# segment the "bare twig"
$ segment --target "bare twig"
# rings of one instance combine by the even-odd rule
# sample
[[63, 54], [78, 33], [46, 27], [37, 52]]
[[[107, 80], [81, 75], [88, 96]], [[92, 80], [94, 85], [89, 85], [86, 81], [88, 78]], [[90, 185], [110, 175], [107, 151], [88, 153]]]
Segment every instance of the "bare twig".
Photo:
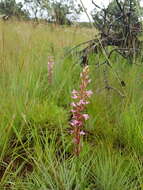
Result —
[[116, 0], [116, 2], [121, 12], [123, 12], [123, 7], [122, 9], [121, 5], [118, 0]]
[[92, 0], [92, 4], [99, 9], [103, 10], [102, 9], [102, 8], [93, 1], [95, 0]]

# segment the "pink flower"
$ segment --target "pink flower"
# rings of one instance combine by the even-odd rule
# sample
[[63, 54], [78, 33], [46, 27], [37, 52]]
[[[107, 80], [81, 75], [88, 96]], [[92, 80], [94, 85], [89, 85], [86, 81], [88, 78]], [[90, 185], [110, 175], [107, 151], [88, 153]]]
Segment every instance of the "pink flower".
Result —
[[76, 107], [76, 105], [73, 101], [71, 104], [71, 106]]
[[77, 106], [85, 105], [89, 104], [89, 101], [80, 100], [77, 104]]
[[72, 97], [73, 99], [77, 99], [79, 97], [77, 95], [73, 95]]
[[82, 126], [82, 122], [77, 120], [73, 120], [69, 123], [73, 126]]
[[71, 112], [74, 113], [77, 111], [73, 109], [72, 108]]
[[89, 115], [87, 114], [82, 114], [82, 115], [86, 121], [87, 120], [89, 119]]
[[70, 130], [69, 133], [72, 134], [74, 133], [74, 130]]
[[[80, 131], [80, 135], [85, 135], [85, 133], [82, 129], [82, 131]], [[68, 133], [73, 134], [74, 134], [74, 130], [72, 130]]]
[[89, 101], [85, 101], [84, 103], [85, 105], [89, 104]]
[[83, 105], [85, 105], [85, 101], [81, 99], [77, 104], [78, 106]]
[[94, 93], [90, 90], [88, 90], [87, 92], [86, 90], [86, 95], [89, 97]]
[[84, 131], [80, 131], [80, 135], [85, 135], [85, 132]]

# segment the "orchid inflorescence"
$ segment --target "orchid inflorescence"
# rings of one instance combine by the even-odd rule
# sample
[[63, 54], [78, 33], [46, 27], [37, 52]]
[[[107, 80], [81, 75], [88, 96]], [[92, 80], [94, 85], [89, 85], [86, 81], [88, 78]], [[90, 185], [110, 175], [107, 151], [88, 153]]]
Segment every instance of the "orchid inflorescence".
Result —
[[52, 84], [52, 79], [53, 71], [54, 63], [55, 65], [54, 58], [51, 56], [49, 56], [48, 59], [48, 66], [47, 64], [48, 68], [48, 80], [49, 84]]
[[79, 91], [75, 90], [72, 91], [72, 97], [73, 101], [71, 104], [72, 110], [71, 108], [72, 115], [72, 119], [70, 123], [71, 127], [72, 127], [71, 134], [73, 135], [73, 139], [75, 146], [75, 154], [78, 156], [81, 150], [81, 136], [85, 135], [85, 133], [83, 129], [85, 121], [90, 118], [89, 117], [89, 116], [86, 112], [85, 114], [86, 105], [89, 104], [89, 99], [93, 93], [91, 90], [87, 90], [88, 85], [91, 81], [89, 78], [89, 68], [87, 65], [83, 70], [80, 76], [81, 79], [81, 83]]

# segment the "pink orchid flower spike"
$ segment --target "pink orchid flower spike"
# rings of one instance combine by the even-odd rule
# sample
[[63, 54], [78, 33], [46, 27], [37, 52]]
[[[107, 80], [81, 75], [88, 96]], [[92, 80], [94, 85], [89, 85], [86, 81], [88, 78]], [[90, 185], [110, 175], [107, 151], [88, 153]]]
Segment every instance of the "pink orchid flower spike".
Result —
[[71, 104], [71, 108], [72, 118], [70, 124], [72, 129], [70, 133], [73, 137], [73, 142], [75, 147], [74, 152], [76, 155], [77, 156], [80, 154], [81, 150], [81, 139], [84, 134], [85, 136], [85, 133], [83, 129], [85, 122], [85, 121], [89, 119], [89, 116], [86, 112], [85, 114], [86, 109], [86, 105], [89, 104], [89, 99], [93, 93], [91, 90], [87, 90], [88, 85], [91, 81], [89, 78], [89, 68], [87, 65], [83, 70], [80, 76], [81, 81], [80, 88], [78, 91], [74, 89], [72, 92], [72, 98], [73, 100]]

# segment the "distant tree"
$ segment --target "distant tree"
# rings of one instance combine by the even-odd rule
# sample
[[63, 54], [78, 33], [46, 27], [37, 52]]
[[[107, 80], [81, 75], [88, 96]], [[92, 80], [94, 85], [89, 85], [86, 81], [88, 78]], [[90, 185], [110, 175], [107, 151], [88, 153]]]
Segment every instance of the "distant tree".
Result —
[[51, 6], [51, 21], [53, 21], [60, 25], [66, 24], [70, 24], [70, 18], [69, 20], [68, 16], [71, 12], [70, 13], [70, 9], [68, 5], [62, 4], [62, 2], [53, 2]]
[[75, 0], [24, 0], [25, 6], [26, 4], [31, 14], [35, 19], [36, 20], [38, 20], [38, 18], [46, 18], [48, 21], [57, 23], [57, 24], [61, 25], [65, 24], [69, 24], [73, 21], [78, 18], [78, 16], [82, 10], [80, 5], [78, 4], [77, 4]]
[[51, 1], [50, 5], [51, 15], [51, 20], [56, 22], [56, 23], [61, 25], [66, 24], [70, 24], [70, 23], [78, 18], [78, 16], [82, 10], [81, 6], [80, 5], [75, 3], [75, 1], [71, 0], [62, 0], [60, 1]]
[[[43, 3], [45, 0], [24, 0], [24, 4], [27, 8], [27, 11], [29, 11], [29, 14], [32, 15], [30, 16], [36, 20], [34, 21], [38, 21], [38, 18], [41, 18], [44, 10]], [[48, 0], [46, 1], [48, 4]]]
[[26, 18], [28, 17], [28, 13], [23, 9], [23, 4], [21, 3], [16, 3], [16, 1], [14, 0], [0, 0], [0, 13], [1, 15], [5, 15], [11, 17], [11, 16], [20, 17]]
[[[92, 1], [95, 6], [95, 8], [92, 14], [93, 19], [96, 26], [99, 30], [103, 30], [103, 27], [106, 31], [106, 26], [108, 29], [110, 25], [111, 27], [111, 29], [114, 30], [125, 29], [125, 24], [128, 28], [127, 24], [133, 25], [137, 25], [142, 17], [142, 9], [140, 5], [140, 0], [112, 0], [109, 4], [107, 8], [102, 8], [97, 5], [94, 1]], [[115, 24], [112, 24], [113, 23]]]

